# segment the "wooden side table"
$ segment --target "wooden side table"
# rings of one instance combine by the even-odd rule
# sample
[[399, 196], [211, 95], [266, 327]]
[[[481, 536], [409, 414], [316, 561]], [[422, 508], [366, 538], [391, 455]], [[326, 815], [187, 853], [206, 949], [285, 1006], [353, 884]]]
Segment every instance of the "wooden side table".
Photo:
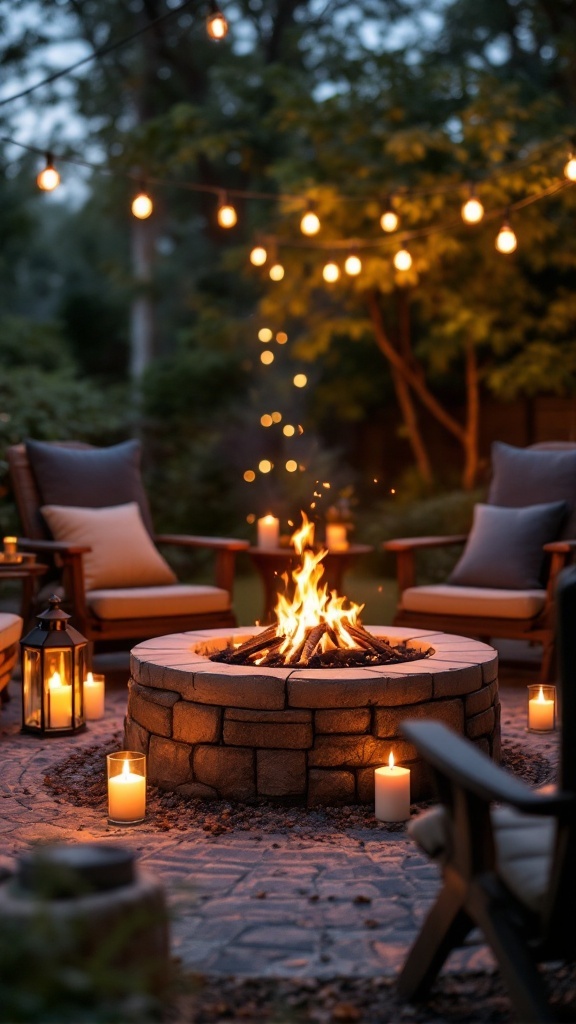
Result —
[[[268, 624], [275, 620], [274, 610], [276, 606], [279, 592], [284, 592], [283, 575], [287, 573], [289, 578], [289, 584], [286, 589], [289, 595], [291, 591], [290, 573], [301, 563], [301, 557], [292, 547], [269, 549], [250, 547], [249, 554], [261, 577], [264, 588], [264, 606], [261, 623]], [[324, 572], [320, 582], [320, 587], [327, 583], [328, 591], [335, 590], [343, 597], [342, 580], [345, 573], [359, 556], [371, 553], [375, 549], [371, 546], [362, 544], [351, 544], [345, 551], [329, 552], [322, 561]]]
[[30, 611], [33, 606], [34, 592], [38, 578], [48, 571], [48, 565], [33, 561], [23, 561], [18, 563], [0, 562], [0, 586], [4, 580], [22, 580], [21, 615], [24, 621], [24, 628], [27, 628], [30, 617]]

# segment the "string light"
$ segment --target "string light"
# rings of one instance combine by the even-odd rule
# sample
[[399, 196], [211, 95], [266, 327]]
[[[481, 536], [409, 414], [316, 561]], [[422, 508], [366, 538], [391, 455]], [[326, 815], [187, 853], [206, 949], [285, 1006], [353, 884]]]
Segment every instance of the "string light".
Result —
[[410, 269], [412, 265], [412, 257], [408, 250], [402, 247], [394, 256], [393, 261], [395, 268], [400, 271], [406, 271]]
[[315, 235], [319, 232], [321, 226], [319, 218], [311, 203], [308, 207], [301, 220], [300, 225], [301, 232], [305, 235], [311, 237]]
[[285, 467], [287, 471], [291, 473], [296, 471], [298, 468], [298, 463], [294, 460], [288, 460], [286, 463]]
[[256, 475], [254, 471], [252, 470], [246, 470], [243, 475], [243, 479], [247, 482], [252, 482], [256, 479]]
[[498, 251], [504, 254], [509, 254], [515, 251], [517, 247], [517, 238], [508, 221], [505, 220], [500, 229], [495, 242], [495, 246]]
[[294, 426], [290, 424], [286, 424], [283, 428], [283, 434], [288, 437], [290, 437], [294, 436], [295, 432], [295, 428]]
[[484, 215], [484, 208], [482, 204], [475, 194], [475, 190], [471, 188], [469, 197], [463, 205], [461, 209], [461, 214], [464, 221], [469, 224], [476, 224], [480, 222]]
[[258, 334], [258, 338], [262, 343], [266, 343], [272, 340], [273, 332], [268, 328], [264, 327], [259, 330]]
[[323, 268], [322, 274], [324, 279], [327, 283], [334, 283], [339, 279], [340, 275], [340, 270], [337, 264], [333, 262], [328, 262]]
[[226, 37], [229, 27], [226, 18], [216, 5], [215, 0], [212, 0], [210, 7], [211, 9], [206, 21], [206, 27], [208, 35], [215, 41], [220, 41]]
[[272, 426], [273, 420], [271, 415], [267, 414], [263, 414], [260, 419], [260, 422], [263, 427], [268, 427]]
[[298, 388], [304, 388], [307, 384], [307, 377], [304, 373], [299, 373], [294, 376], [293, 381], [294, 386]]
[[260, 355], [260, 361], [265, 365], [269, 365], [273, 362], [275, 357], [273, 352], [269, 350], [263, 350]]
[[268, 254], [266, 249], [262, 245], [257, 245], [250, 251], [250, 262], [257, 267], [263, 266], [266, 262]]
[[353, 253], [346, 258], [344, 265], [345, 272], [351, 276], [356, 276], [360, 274], [362, 269], [362, 263], [357, 254]]
[[280, 412], [276, 411], [271, 414], [272, 420], [275, 424], [281, 422], [282, 418], [282, 414]]
[[570, 152], [567, 162], [564, 167], [564, 173], [566, 178], [571, 181], [576, 181], [576, 157], [574, 153]]
[[286, 332], [278, 332], [276, 335], [276, 339], [277, 343], [282, 345], [287, 343], [288, 339], [288, 336]]
[[143, 187], [140, 187], [139, 191], [132, 201], [131, 208], [132, 214], [138, 219], [146, 219], [153, 213], [153, 204], [151, 199]]
[[276, 282], [280, 281], [284, 278], [285, 270], [283, 266], [279, 263], [276, 263], [271, 266], [269, 271], [269, 275], [272, 280]]
[[273, 466], [272, 462], [265, 459], [260, 461], [258, 467], [261, 473], [265, 474], [270, 472], [272, 470]]
[[221, 228], [229, 229], [235, 226], [237, 222], [237, 212], [233, 205], [229, 203], [227, 198], [226, 193], [221, 193], [217, 213], [217, 221]]
[[386, 203], [384, 211], [380, 218], [380, 225], [383, 231], [387, 233], [391, 233], [395, 231], [399, 224], [399, 217], [393, 208], [393, 202], [391, 197], [389, 197]]
[[46, 156], [46, 165], [39, 173], [36, 179], [37, 184], [40, 189], [44, 191], [53, 191], [60, 183], [60, 174], [54, 167], [52, 155], [49, 152]]

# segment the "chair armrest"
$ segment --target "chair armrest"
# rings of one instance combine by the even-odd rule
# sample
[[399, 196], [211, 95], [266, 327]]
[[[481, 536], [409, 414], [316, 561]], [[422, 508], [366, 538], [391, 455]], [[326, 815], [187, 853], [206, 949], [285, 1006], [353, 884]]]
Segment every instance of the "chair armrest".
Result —
[[50, 554], [50, 553], [65, 556], [71, 556], [84, 554], [92, 549], [88, 546], [71, 544], [61, 541], [22, 538], [18, 538], [18, 546], [26, 551]]
[[250, 542], [238, 539], [220, 538], [190, 535], [164, 534], [159, 534], [154, 537], [156, 543], [185, 547], [204, 548], [217, 550], [235, 551], [233, 552], [247, 550]]
[[446, 536], [431, 536], [396, 538], [383, 542], [383, 550], [395, 552], [396, 556], [396, 571], [398, 587], [400, 595], [406, 589], [415, 585], [416, 581], [416, 553], [420, 550], [438, 548], [447, 546], [464, 544], [468, 535], [448, 535]]
[[505, 771], [493, 762], [473, 745], [439, 722], [418, 722], [410, 720], [401, 722], [401, 731], [417, 748], [419, 752], [433, 768], [452, 783], [473, 794], [485, 802], [500, 801], [529, 814], [566, 817], [576, 814], [576, 794], [565, 792], [544, 793], [532, 790], [526, 783]]
[[237, 553], [248, 549], [249, 545], [248, 541], [236, 539], [218, 538], [188, 535], [160, 534], [155, 537], [156, 543], [172, 545], [182, 547], [212, 549], [216, 553], [215, 576], [215, 585], [232, 594], [234, 581], [235, 559]]

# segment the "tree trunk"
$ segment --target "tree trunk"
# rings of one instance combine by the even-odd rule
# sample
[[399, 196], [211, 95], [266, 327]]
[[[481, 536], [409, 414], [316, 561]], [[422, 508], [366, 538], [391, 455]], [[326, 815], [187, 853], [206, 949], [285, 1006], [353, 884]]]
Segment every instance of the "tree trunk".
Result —
[[146, 369], [151, 362], [154, 354], [154, 341], [155, 327], [154, 304], [152, 300], [152, 286], [154, 259], [154, 233], [153, 226], [148, 220], [142, 221], [134, 218], [131, 226], [132, 266], [134, 290], [130, 313], [130, 377], [133, 383], [137, 385]]
[[464, 465], [462, 483], [465, 490], [470, 490], [474, 487], [477, 478], [479, 462], [479, 414], [480, 410], [479, 395], [479, 376], [475, 348], [470, 343], [466, 350], [466, 366], [465, 370], [466, 382], [467, 414], [464, 447]]

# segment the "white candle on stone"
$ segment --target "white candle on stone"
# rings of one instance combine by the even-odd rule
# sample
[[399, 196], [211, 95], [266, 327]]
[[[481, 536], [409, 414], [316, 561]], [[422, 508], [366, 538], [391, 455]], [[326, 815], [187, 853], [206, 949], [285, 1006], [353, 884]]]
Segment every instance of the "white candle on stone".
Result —
[[83, 688], [84, 706], [85, 720], [96, 720], [102, 718], [105, 712], [105, 683], [103, 675], [95, 675], [91, 672], [88, 672], [87, 677], [84, 681]]
[[391, 822], [407, 820], [410, 816], [410, 770], [394, 764], [393, 754], [390, 753], [389, 764], [375, 769], [375, 816], [378, 820]]
[[257, 523], [258, 535], [258, 547], [271, 550], [279, 547], [279, 519], [270, 514], [258, 519]]

